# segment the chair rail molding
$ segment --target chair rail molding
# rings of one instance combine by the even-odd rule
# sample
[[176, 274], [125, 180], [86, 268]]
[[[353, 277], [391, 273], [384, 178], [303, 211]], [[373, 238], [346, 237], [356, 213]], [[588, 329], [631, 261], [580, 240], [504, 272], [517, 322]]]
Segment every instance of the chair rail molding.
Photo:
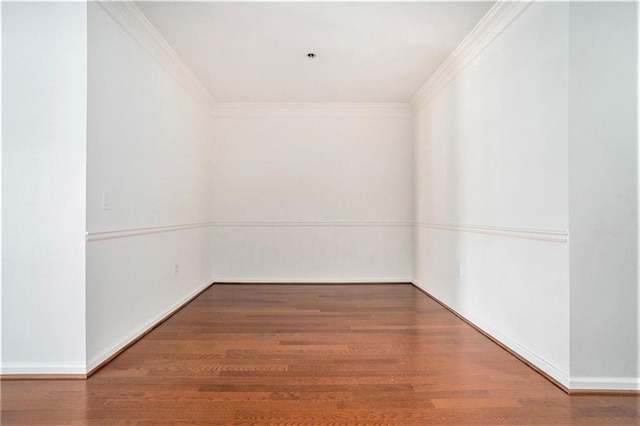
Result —
[[484, 234], [511, 238], [515, 238], [542, 241], [560, 243], [567, 243], [569, 234], [567, 230], [505, 227], [467, 224], [443, 223], [433, 223], [417, 222], [414, 226], [423, 228], [452, 231]]
[[90, 242], [115, 239], [134, 237], [145, 235], [179, 231], [200, 228], [207, 228], [213, 226], [213, 222], [206, 222], [202, 223], [182, 224], [177, 225], [161, 226], [155, 227], [135, 228], [106, 231], [93, 232], [89, 231], [86, 232], [86, 241]]
[[180, 231], [199, 228], [222, 227], [410, 227], [414, 224], [410, 222], [310, 222], [266, 222], [262, 221], [258, 222], [207, 222], [140, 228], [132, 228], [103, 231], [86, 231], [86, 242], [91, 242], [134, 237], [153, 234]]

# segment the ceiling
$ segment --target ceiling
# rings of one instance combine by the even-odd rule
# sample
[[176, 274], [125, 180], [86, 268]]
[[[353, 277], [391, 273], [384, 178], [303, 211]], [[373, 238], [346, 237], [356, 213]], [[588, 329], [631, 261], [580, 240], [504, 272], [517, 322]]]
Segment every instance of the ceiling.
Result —
[[[138, 7], [170, 44], [218, 102], [407, 102], [488, 11], [493, 2], [203, 2], [135, 2]], [[316, 53], [315, 59], [308, 58], [307, 53]]]

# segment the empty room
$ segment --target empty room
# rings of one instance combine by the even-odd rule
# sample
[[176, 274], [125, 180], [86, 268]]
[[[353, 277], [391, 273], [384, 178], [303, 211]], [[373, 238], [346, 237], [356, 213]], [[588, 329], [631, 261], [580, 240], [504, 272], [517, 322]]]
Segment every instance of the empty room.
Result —
[[1, 161], [0, 424], [452, 424], [638, 424], [640, 420], [640, 311], [638, 230], [638, 2], [484, 1], [295, 2], [139, 1], [1, 1]]

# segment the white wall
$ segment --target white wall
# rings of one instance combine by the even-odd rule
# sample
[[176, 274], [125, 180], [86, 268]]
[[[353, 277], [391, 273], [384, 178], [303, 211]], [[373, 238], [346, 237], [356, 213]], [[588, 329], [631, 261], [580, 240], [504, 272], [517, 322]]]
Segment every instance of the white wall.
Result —
[[2, 15], [2, 124], [2, 350], [2, 373], [85, 373], [85, 220], [86, 116], [87, 12], [84, 3], [5, 3]]
[[444, 89], [415, 115], [415, 219], [414, 282], [463, 315], [565, 385], [569, 384], [569, 254], [566, 236], [568, 226], [567, 113], [568, 91], [568, 4], [539, 2], [532, 5], [496, 39]]
[[[2, 238], [2, 183], [2, 129], [2, 77], [2, 12], [3, 6], [1, 1], [0, 4], [0, 310], [2, 306], [2, 254], [3, 239]], [[2, 333], [2, 313], [0, 313], [0, 370], [2, 370], [2, 340], [3, 342]]]
[[[211, 227], [179, 227], [207, 223], [210, 214], [209, 161], [208, 147], [212, 136], [212, 121], [209, 111], [183, 88], [178, 81], [97, 4], [91, 3], [89, 7], [87, 231], [87, 357], [89, 370], [198, 290], [212, 282], [211, 263]], [[102, 191], [111, 193], [111, 209], [102, 210]], [[170, 232], [160, 232], [164, 226], [181, 228]], [[145, 233], [136, 232], [143, 227]]]
[[637, 200], [638, 170], [637, 92], [638, 66], [638, 26], [637, 3], [571, 3], [570, 33], [569, 174], [570, 195], [571, 329], [571, 364], [572, 388], [626, 387], [640, 389], [640, 378], [638, 348], [640, 337], [638, 321], [638, 220]]
[[215, 134], [211, 160], [214, 228], [214, 270], [216, 281], [370, 281], [409, 280], [411, 272], [411, 146], [411, 121], [407, 105], [266, 104], [262, 105], [222, 105], [216, 110]]
[[436, 97], [415, 115], [415, 209], [414, 278], [418, 284], [571, 389], [640, 389], [638, 258], [638, 53], [638, 12], [636, 3], [538, 3], [527, 9]]

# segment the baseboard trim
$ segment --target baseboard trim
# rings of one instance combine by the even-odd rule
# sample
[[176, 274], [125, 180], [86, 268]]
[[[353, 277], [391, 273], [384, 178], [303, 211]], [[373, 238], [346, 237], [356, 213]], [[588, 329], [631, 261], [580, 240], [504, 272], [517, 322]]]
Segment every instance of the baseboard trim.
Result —
[[439, 304], [466, 323], [482, 334], [490, 340], [524, 363], [526, 365], [538, 373], [543, 377], [563, 391], [568, 394], [572, 394], [570, 388], [566, 386], [539, 367], [518, 353], [483, 329], [448, 305], [432, 295], [427, 291], [413, 282], [410, 284], [416, 289]]
[[174, 315], [211, 287], [214, 283], [210, 282], [197, 290], [181, 302], [175, 307], [155, 321], [152, 321], [150, 325], [146, 326], [140, 331], [135, 333], [133, 337], [126, 339], [124, 343], [117, 346], [113, 349], [107, 352], [107, 354], [101, 357], [102, 361], [94, 361], [89, 364], [87, 369], [86, 378], [88, 378], [112, 361], [141, 339]]
[[0, 380], [20, 380], [31, 379], [35, 380], [52, 379], [72, 379], [70, 380], [86, 379], [86, 365], [83, 363], [3, 363], [0, 376]]
[[[288, 280], [284, 281], [274, 280], [267, 281], [263, 280], [231, 280], [215, 281], [207, 284], [197, 290], [160, 318], [148, 326], [114, 350], [101, 361], [94, 361], [95, 366], [88, 367], [86, 373], [25, 373], [17, 371], [32, 370], [49, 370], [52, 366], [25, 364], [2, 366], [3, 371], [12, 370], [16, 373], [0, 373], [0, 380], [86, 380], [145, 336], [170, 318], [190, 303], [213, 285], [310, 285], [319, 284], [342, 285], [410, 285], [434, 301], [542, 376], [564, 392], [570, 395], [625, 395], [636, 396], [640, 395], [640, 378], [598, 377], [575, 377], [570, 379], [570, 387], [566, 386], [526, 358], [518, 353], [448, 305], [412, 281], [405, 279], [398, 280]], [[54, 369], [76, 369], [78, 365], [56, 364]]]
[[247, 285], [251, 284], [260, 285], [316, 285], [320, 284], [337, 285], [379, 285], [402, 284], [406, 284], [411, 285], [411, 280], [407, 278], [381, 279], [346, 279], [342, 280], [332, 279], [233, 279], [223, 278], [213, 284], [219, 285], [228, 285], [232, 284]]
[[331, 285], [411, 285], [410, 280], [377, 281], [333, 281], [329, 280], [319, 281], [295, 281], [291, 280], [285, 281], [242, 281], [227, 280], [219, 282], [217, 280], [214, 285], [324, 285], [322, 284]]
[[570, 394], [575, 395], [596, 395], [600, 394], [607, 395], [640, 395], [640, 378], [612, 377], [572, 377], [571, 380]]
[[0, 376], [0, 380], [87, 380], [87, 374], [2, 374]]
[[568, 393], [573, 396], [574, 395], [590, 395], [595, 396], [599, 395], [606, 396], [626, 396], [624, 395], [632, 396], [640, 396], [640, 390], [630, 390], [600, 389], [570, 389]]

